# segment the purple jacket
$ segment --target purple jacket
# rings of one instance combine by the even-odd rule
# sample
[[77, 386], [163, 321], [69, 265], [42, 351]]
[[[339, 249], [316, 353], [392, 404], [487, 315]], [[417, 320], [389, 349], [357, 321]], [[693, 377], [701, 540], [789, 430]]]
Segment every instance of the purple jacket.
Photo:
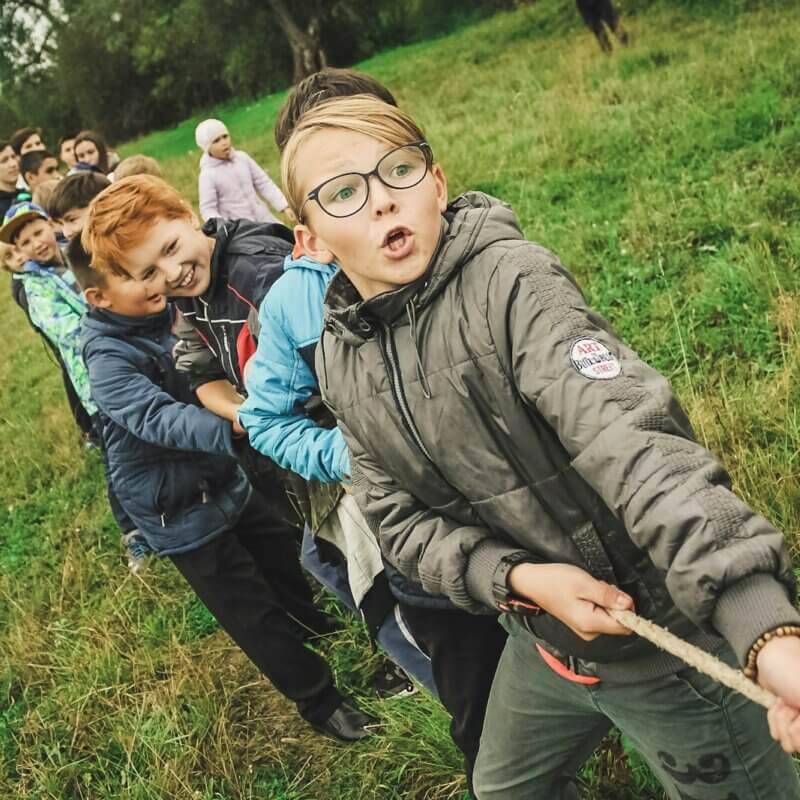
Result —
[[280, 189], [251, 157], [243, 151], [233, 150], [230, 159], [217, 159], [206, 153], [201, 157], [199, 181], [199, 203], [201, 216], [206, 220], [216, 217], [231, 219], [245, 219], [257, 222], [277, 222], [260, 198], [259, 194], [278, 212], [283, 211], [289, 204]]

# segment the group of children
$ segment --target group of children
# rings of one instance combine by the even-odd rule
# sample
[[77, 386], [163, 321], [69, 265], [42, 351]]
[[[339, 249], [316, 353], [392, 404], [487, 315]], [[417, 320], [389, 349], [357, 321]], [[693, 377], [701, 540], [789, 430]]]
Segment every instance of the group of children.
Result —
[[[275, 125], [285, 196], [268, 185], [250, 158], [232, 149], [225, 125], [212, 119], [200, 124], [202, 226], [181, 194], [155, 175], [138, 175], [109, 183], [93, 172], [64, 179], [48, 205], [71, 239], [63, 257], [46, 211], [28, 202], [10, 208], [0, 234], [27, 259], [21, 279], [31, 302], [45, 282], [60, 316], [59, 352], [70, 351], [67, 372], [99, 435], [112, 507], [128, 540], [170, 559], [237, 644], [314, 728], [345, 743], [380, 734], [380, 723], [337, 689], [326, 661], [307, 644], [335, 630], [338, 622], [318, 609], [300, 564], [361, 615], [371, 636], [391, 658], [438, 695], [452, 717], [452, 737], [463, 753], [471, 791], [480, 800], [578, 797], [574, 774], [613, 725], [628, 735], [674, 800], [799, 800], [800, 785], [789, 755], [800, 747], [800, 616], [794, 607], [794, 573], [782, 535], [732, 493], [723, 466], [699, 444], [666, 379], [643, 362], [589, 306], [556, 255], [525, 239], [509, 206], [477, 191], [449, 199], [445, 172], [421, 129], [379, 82], [348, 70], [325, 70], [295, 86]], [[733, 665], [779, 697], [768, 713], [627, 631], [606, 612], [613, 608], [635, 610]], [[254, 206], [256, 191], [295, 224], [293, 232]]]

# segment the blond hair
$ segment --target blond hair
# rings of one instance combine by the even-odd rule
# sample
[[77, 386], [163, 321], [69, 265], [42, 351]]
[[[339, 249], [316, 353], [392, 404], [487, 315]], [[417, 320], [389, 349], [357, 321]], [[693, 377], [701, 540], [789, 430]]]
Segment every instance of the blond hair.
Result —
[[393, 146], [398, 146], [426, 140], [423, 131], [409, 115], [397, 108], [370, 95], [354, 95], [349, 97], [338, 97], [325, 101], [303, 114], [285, 146], [281, 163], [282, 185], [292, 211], [299, 218], [301, 208], [306, 198], [298, 179], [296, 166], [300, 149], [314, 133], [327, 129], [339, 129], [361, 134]]
[[144, 174], [152, 175], [158, 177], [163, 177], [158, 163], [154, 158], [144, 155], [134, 155], [126, 158], [118, 164], [114, 170], [113, 176], [115, 181], [135, 175]]

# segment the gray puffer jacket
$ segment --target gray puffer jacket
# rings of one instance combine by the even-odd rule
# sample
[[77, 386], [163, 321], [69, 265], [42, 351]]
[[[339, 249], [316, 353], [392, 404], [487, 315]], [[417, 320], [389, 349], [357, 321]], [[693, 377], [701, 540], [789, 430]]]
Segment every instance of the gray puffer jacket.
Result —
[[[475, 613], [496, 607], [504, 588], [507, 559], [526, 555], [532, 560], [574, 564], [627, 590], [634, 598], [638, 612], [695, 641], [720, 631], [742, 659], [762, 631], [783, 624], [797, 624], [792, 566], [781, 534], [731, 492], [729, 477], [714, 456], [694, 441], [691, 427], [665, 379], [619, 340], [606, 321], [589, 308], [573, 280], [552, 253], [523, 239], [511, 208], [485, 195], [471, 192], [455, 201], [443, 218], [441, 241], [427, 274], [416, 283], [363, 302], [342, 271], [332, 279], [326, 299], [326, 325], [317, 358], [324, 398], [339, 421], [365, 483], [356, 494], [368, 515], [380, 519], [380, 539], [386, 558], [411, 580]], [[585, 643], [554, 618], [544, 615], [531, 621], [534, 631], [560, 652], [592, 663], [637, 660], [648, 655], [650, 646], [635, 637], [603, 637]]]

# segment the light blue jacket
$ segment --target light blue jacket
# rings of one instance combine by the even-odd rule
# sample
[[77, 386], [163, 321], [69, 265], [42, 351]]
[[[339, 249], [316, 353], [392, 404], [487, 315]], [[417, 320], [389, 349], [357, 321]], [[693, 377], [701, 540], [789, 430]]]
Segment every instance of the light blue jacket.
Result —
[[246, 382], [248, 398], [240, 408], [239, 419], [248, 434], [253, 447], [279, 464], [305, 478], [326, 482], [341, 482], [349, 476], [349, 453], [339, 428], [328, 429], [320, 426], [305, 413], [304, 404], [320, 391], [312, 367], [313, 351], [322, 333], [324, 298], [328, 283], [336, 271], [335, 265], [319, 263], [305, 256], [296, 260], [287, 256], [283, 273], [267, 294], [259, 311], [260, 331], [257, 350], [247, 367]]

